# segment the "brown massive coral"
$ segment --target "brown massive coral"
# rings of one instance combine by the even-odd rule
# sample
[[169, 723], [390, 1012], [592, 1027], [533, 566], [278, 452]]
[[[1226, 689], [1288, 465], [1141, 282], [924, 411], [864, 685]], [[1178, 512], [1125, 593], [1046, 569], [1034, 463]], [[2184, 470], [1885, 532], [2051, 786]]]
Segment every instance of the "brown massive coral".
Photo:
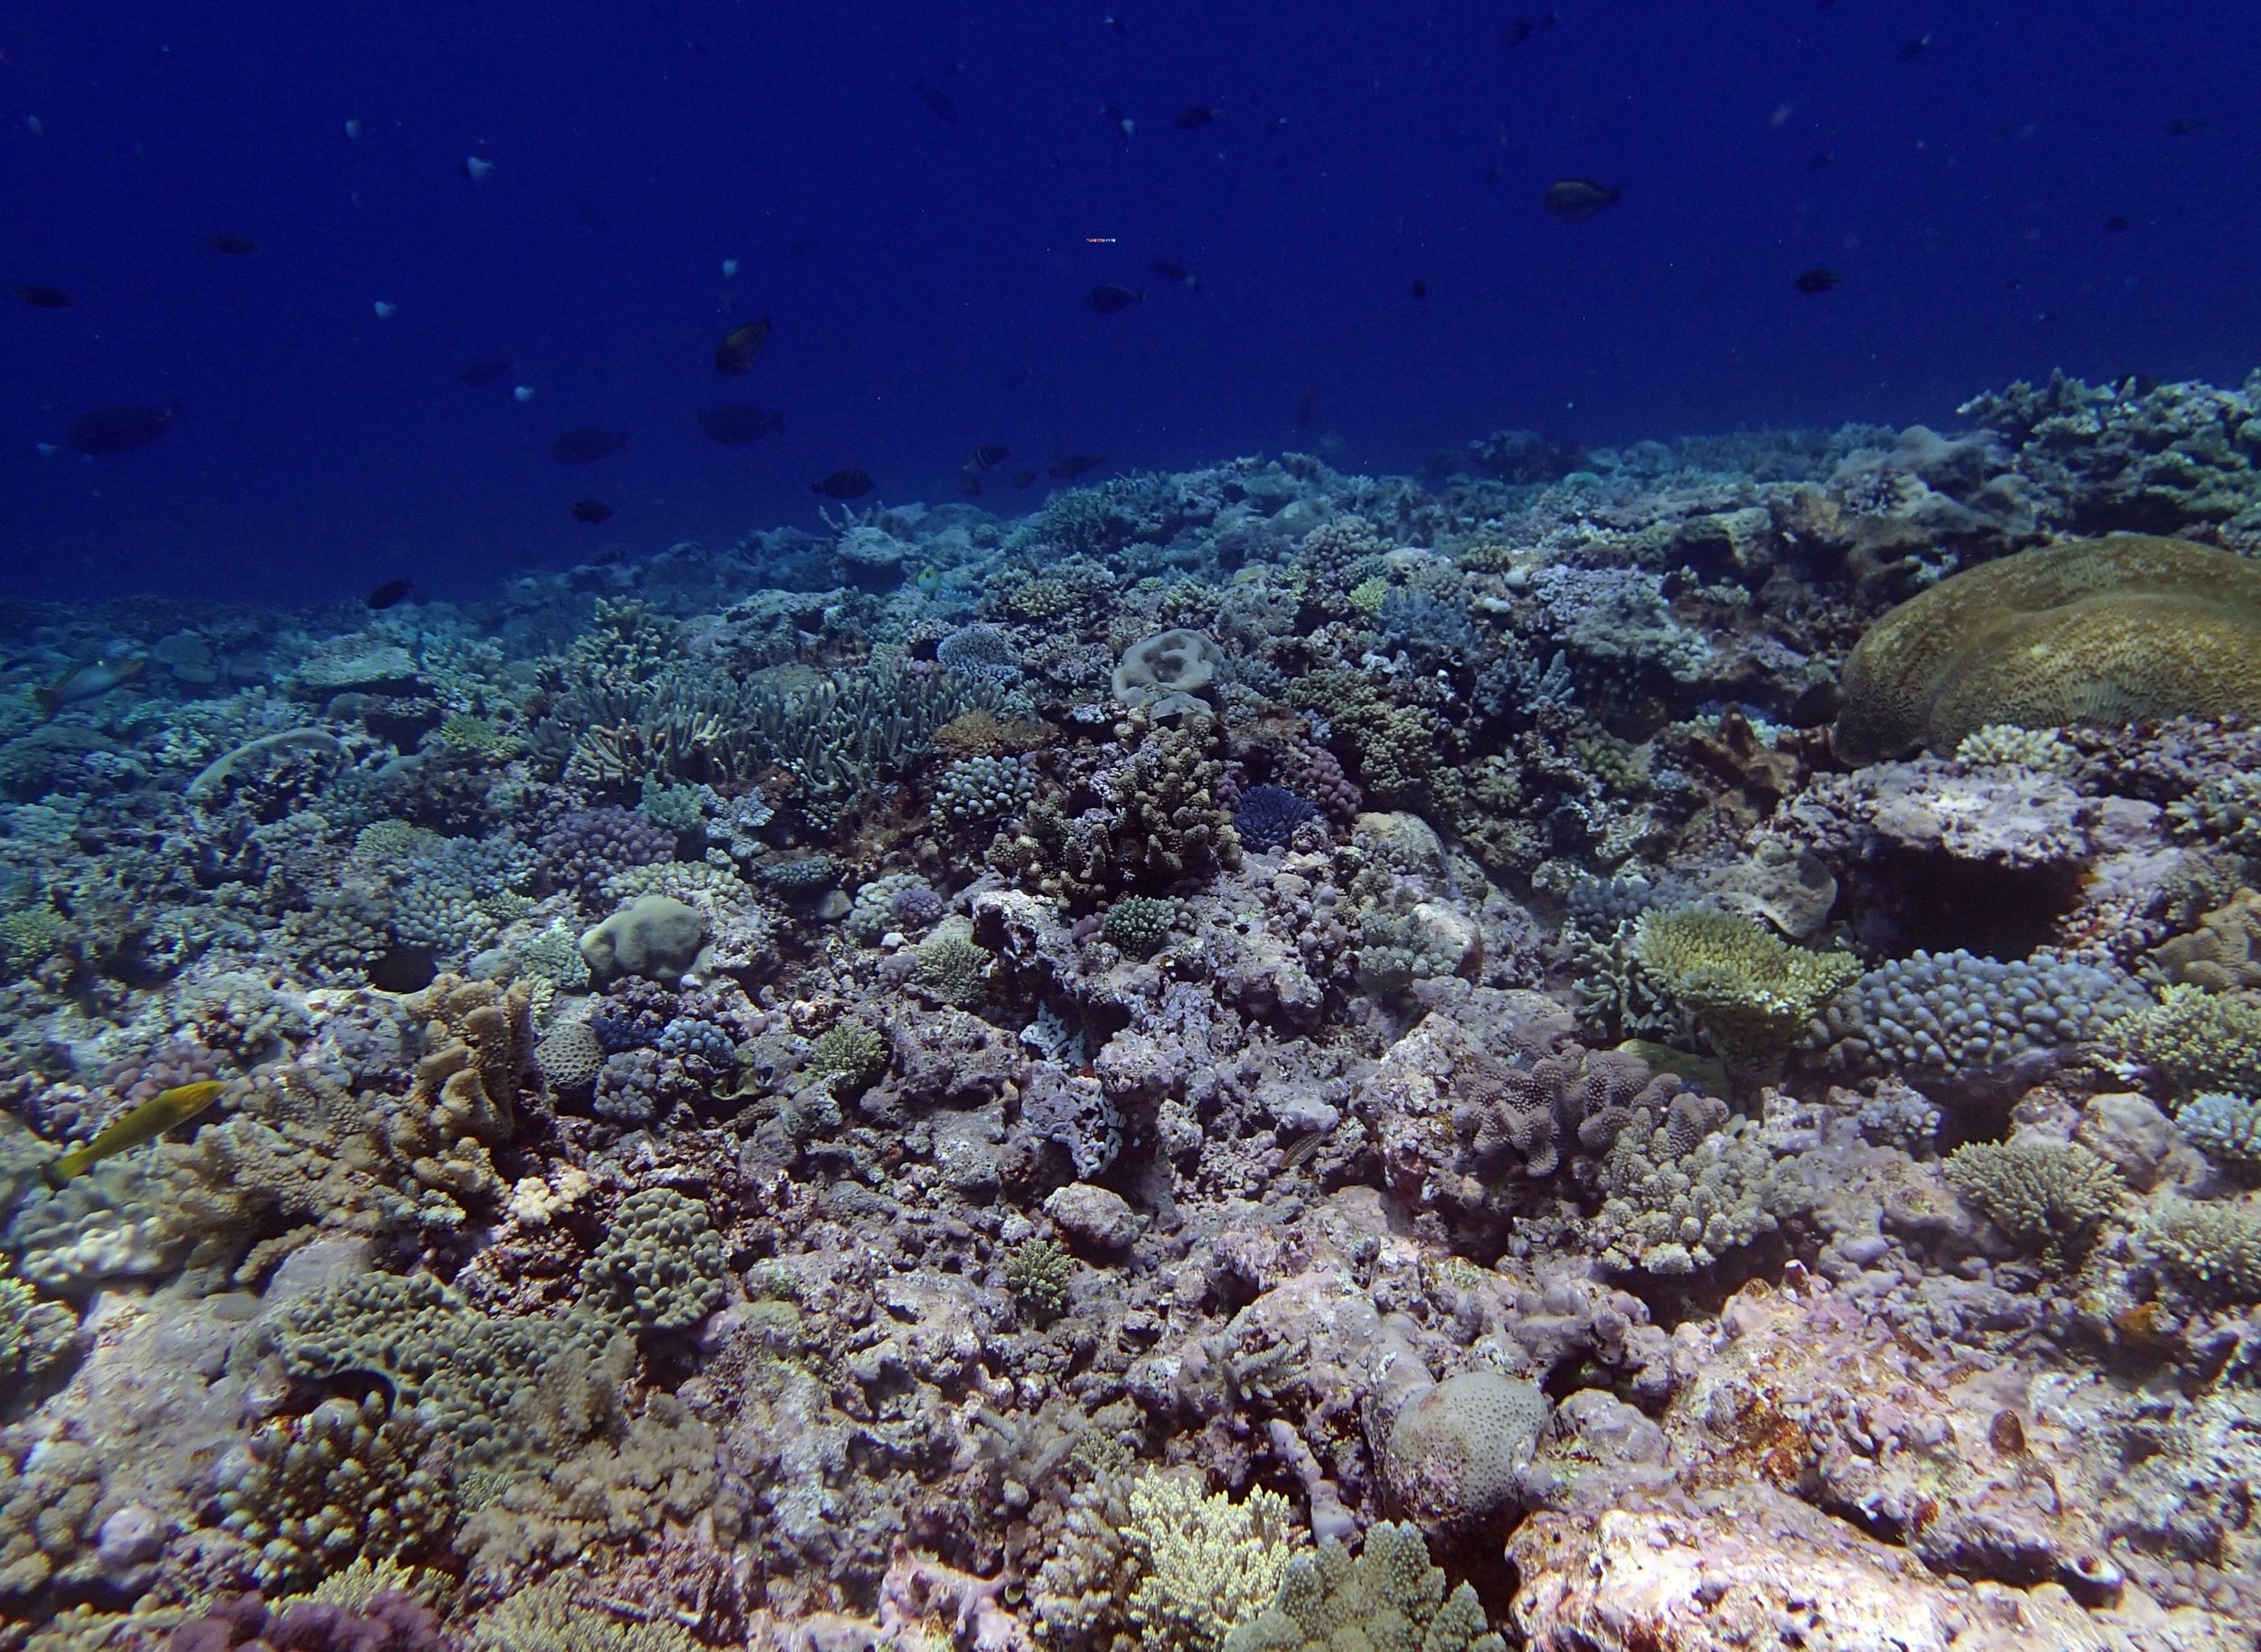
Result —
[[1920, 744], [1944, 752], [1982, 725], [2002, 722], [2034, 728], [2114, 723], [2186, 713], [2203, 716], [2261, 713], [2261, 562], [2182, 541], [2134, 533], [2029, 551], [1956, 574], [1895, 609], [1870, 628], [1848, 659], [1843, 675], [1845, 702], [1831, 737], [1839, 756], [1855, 763], [1895, 757]]

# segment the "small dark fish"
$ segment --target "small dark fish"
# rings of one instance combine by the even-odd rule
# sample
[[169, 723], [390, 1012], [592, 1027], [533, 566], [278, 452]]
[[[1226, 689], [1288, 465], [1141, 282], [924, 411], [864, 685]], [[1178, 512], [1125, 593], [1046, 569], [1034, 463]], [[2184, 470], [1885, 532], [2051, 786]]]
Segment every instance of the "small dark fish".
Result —
[[971, 467], [982, 470], [995, 469], [1009, 454], [1009, 449], [1001, 445], [985, 444], [972, 449], [966, 463]]
[[221, 232], [206, 237], [205, 244], [213, 250], [232, 257], [249, 257], [259, 251], [258, 243], [250, 238], [232, 233]]
[[1428, 285], [1424, 279], [1417, 279], [1413, 283], [1412, 297], [1418, 301], [1426, 298], [1428, 292]]
[[801, 237], [789, 241], [787, 250], [790, 255], [796, 257], [806, 257], [817, 250], [821, 243], [818, 238]]
[[1009, 391], [1020, 388], [1027, 382], [1030, 376], [1029, 370], [1024, 366], [1017, 366], [1009, 371], [1004, 382], [1004, 388]]
[[1127, 37], [1129, 32], [1126, 22], [1117, 14], [1106, 17], [1102, 20], [1105, 25], [1119, 37]]
[[1317, 393], [1315, 389], [1309, 389], [1298, 399], [1295, 411], [1295, 422], [1299, 428], [1309, 428], [1313, 422]]
[[1617, 203], [1622, 192], [1622, 186], [1604, 186], [1591, 180], [1577, 178], [1565, 178], [1550, 185], [1542, 201], [1545, 210], [1566, 222], [1575, 222], [1584, 220]]
[[1933, 42], [1933, 36], [1927, 33], [1921, 36], [1909, 40], [1901, 46], [1897, 53], [1898, 61], [1905, 62], [1915, 61], [1925, 53], [1930, 47]]
[[43, 1178], [57, 1189], [103, 1160], [147, 1141], [204, 1111], [225, 1086], [219, 1081], [206, 1080], [168, 1089], [125, 1113], [91, 1139], [43, 1167]]
[[955, 123], [959, 118], [959, 111], [954, 100], [942, 90], [920, 78], [913, 80], [914, 88], [919, 90], [931, 111], [940, 119], [947, 123]]
[[382, 583], [371, 590], [364, 599], [366, 607], [373, 611], [383, 611], [396, 606], [407, 599], [412, 593], [413, 582], [406, 578], [396, 578]]
[[2165, 129], [2168, 135], [2180, 137], [2194, 135], [2204, 129], [2206, 123], [2204, 119], [2191, 117], [2181, 117], [2169, 121]]
[[86, 412], [71, 424], [67, 439], [71, 446], [81, 452], [91, 455], [121, 454], [151, 445], [170, 430], [179, 411], [177, 402], [163, 410], [139, 405], [118, 405]]
[[983, 493], [983, 483], [978, 475], [970, 472], [961, 476], [956, 486], [957, 493], [966, 496], [977, 496]]
[[117, 660], [98, 657], [80, 661], [50, 684], [32, 690], [32, 698], [46, 716], [52, 717], [66, 706], [93, 700], [140, 676], [147, 662], [138, 658]]
[[734, 445], [752, 442], [764, 435], [782, 429], [782, 415], [760, 411], [741, 402], [701, 410], [697, 416], [702, 431], [711, 439], [720, 443]]
[[1499, 179], [1499, 173], [1496, 166], [1487, 167], [1481, 182], [1485, 186], [1496, 185]]
[[1816, 153], [1810, 156], [1807, 165], [1811, 170], [1822, 170], [1833, 164], [1834, 156], [1831, 152], [1824, 151]]
[[1830, 291], [1840, 283], [1841, 278], [1838, 271], [1823, 267], [1815, 267], [1802, 272], [1791, 282], [1794, 290], [1804, 295], [1818, 295]]
[[507, 372], [510, 364], [506, 360], [489, 358], [474, 362], [461, 370], [459, 375], [459, 381], [467, 386], [477, 387], [491, 383]]
[[861, 469], [848, 468], [837, 471], [811, 485], [811, 491], [826, 497], [843, 501], [856, 498], [871, 491], [875, 485], [873, 478]]
[[1115, 314], [1141, 300], [1144, 294], [1111, 282], [1093, 287], [1086, 300], [1092, 309], [1102, 315]]
[[1012, 479], [1015, 488], [1025, 489], [1032, 486], [1037, 478], [1037, 473], [1032, 469], [1024, 469], [1015, 473]]
[[71, 307], [73, 301], [67, 292], [53, 286], [35, 285], [11, 289], [9, 296], [30, 307], [51, 309]]
[[1158, 260], [1151, 263], [1150, 268], [1156, 275], [1167, 280], [1189, 285], [1193, 284], [1195, 278], [1185, 267], [1172, 260]]
[[552, 451], [554, 459], [563, 464], [585, 464], [603, 458], [628, 447], [628, 435], [624, 432], [612, 432], [591, 427], [578, 427], [563, 433], [553, 441]]
[[1091, 470], [1104, 465], [1107, 461], [1103, 456], [1069, 454], [1055, 458], [1047, 467], [1048, 475], [1056, 479], [1072, 480]]
[[743, 324], [726, 334], [715, 349], [714, 360], [716, 372], [726, 376], [739, 376], [748, 372], [759, 357], [773, 326], [767, 315], [759, 319]]
[[2104, 226], [2107, 231], [2114, 233], [2126, 232], [2131, 227], [2131, 222], [2126, 216], [2115, 214], [2105, 219]]
[[1558, 14], [1552, 10], [1537, 20], [1520, 17], [1514, 20], [1504, 30], [1501, 38], [1502, 43], [1513, 46], [1527, 42], [1539, 31], [1552, 28], [1558, 22]]
[[1173, 117], [1172, 125], [1182, 130], [1196, 130], [1209, 125], [1216, 117], [1219, 111], [1213, 106], [1196, 104], [1180, 109]]
[[574, 502], [570, 507], [570, 514], [575, 522], [594, 525], [609, 520], [615, 513], [609, 505], [596, 498], [588, 498]]
[[594, 232], [605, 233], [610, 231], [610, 221], [595, 209], [585, 203], [578, 202], [574, 203], [576, 215], [586, 227]]

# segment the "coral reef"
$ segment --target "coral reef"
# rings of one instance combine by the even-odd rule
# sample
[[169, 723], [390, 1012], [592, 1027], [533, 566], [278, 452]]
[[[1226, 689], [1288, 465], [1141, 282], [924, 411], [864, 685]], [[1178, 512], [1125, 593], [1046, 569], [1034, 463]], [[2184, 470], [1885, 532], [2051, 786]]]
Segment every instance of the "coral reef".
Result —
[[[516, 576], [488, 601], [295, 614], [150, 600], [0, 612], [30, 682], [97, 654], [149, 662], [129, 684], [52, 712], [0, 694], [0, 1650], [235, 1647], [1187, 1652], [1773, 1644], [2247, 1647], [2261, 1609], [2255, 1314], [2261, 1309], [2261, 731], [2248, 723], [2261, 389], [2057, 381], [1979, 398], [1965, 429], [1764, 433], [1582, 449], [1505, 431], [1407, 477], [1349, 477], [1303, 453], [1066, 488], [1016, 521], [973, 496]], [[149, 1139], [104, 1132], [178, 1086], [213, 1083], [210, 1107]]]

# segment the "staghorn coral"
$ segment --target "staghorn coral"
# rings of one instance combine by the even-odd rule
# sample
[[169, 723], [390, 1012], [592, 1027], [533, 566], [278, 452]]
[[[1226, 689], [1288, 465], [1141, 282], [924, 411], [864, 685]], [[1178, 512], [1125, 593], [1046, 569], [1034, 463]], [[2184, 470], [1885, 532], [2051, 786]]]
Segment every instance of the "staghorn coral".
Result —
[[2261, 994], [2240, 992], [2210, 994], [2194, 986], [2168, 986], [2155, 1004], [2133, 1010], [2111, 1023], [2105, 1035], [2130, 1058], [2148, 1070], [2171, 1098], [2181, 1100], [2209, 1091], [2261, 1095]]
[[570, 1572], [555, 1572], [529, 1585], [511, 1591], [468, 1624], [464, 1638], [471, 1652], [698, 1652], [702, 1643], [668, 1616], [653, 1615], [624, 1620], [591, 1584]]
[[1412, 1525], [1381, 1522], [1368, 1528], [1361, 1553], [1354, 1561], [1339, 1541], [1329, 1538], [1312, 1554], [1293, 1559], [1272, 1603], [1228, 1634], [1220, 1652], [1325, 1652], [1329, 1648], [1371, 1647], [1374, 1652], [1505, 1652], [1500, 1636], [1490, 1632], [1474, 1591], [1465, 1581], [1447, 1592], [1445, 1573], [1432, 1564], [1421, 1533]]
[[868, 1023], [853, 1017], [842, 1019], [814, 1041], [810, 1049], [809, 1069], [822, 1076], [838, 1081], [845, 1089], [861, 1090], [883, 1076], [892, 1059], [892, 1048], [885, 1033]]
[[1139, 1577], [1129, 1596], [1128, 1615], [1143, 1647], [1158, 1652], [1216, 1652], [1228, 1632], [1272, 1601], [1288, 1565], [1306, 1540], [1293, 1524], [1290, 1505], [1277, 1494], [1257, 1487], [1237, 1505], [1222, 1493], [1205, 1496], [1197, 1480], [1187, 1475], [1149, 1472], [1138, 1477], [1130, 1487], [1126, 1534]]
[[1666, 995], [1690, 1008], [1733, 1075], [1763, 1079], [1771, 1077], [1812, 1018], [1859, 972], [1859, 961], [1847, 953], [1817, 953], [1793, 947], [1751, 919], [1695, 908], [1645, 912], [1634, 922], [1630, 953], [1643, 971], [1655, 978]]
[[1244, 846], [1263, 853], [1286, 846], [1299, 827], [1320, 814], [1317, 806], [1280, 786], [1260, 785], [1247, 788], [1241, 793], [1233, 821]]
[[1109, 943], [1130, 957], [1147, 957], [1158, 949], [1168, 939], [1178, 911], [1174, 902], [1149, 896], [1130, 895], [1110, 904], [1102, 920], [1101, 933]]
[[2261, 1178], [2261, 1102], [2241, 1095], [2213, 1093], [2199, 1095], [2183, 1106], [2176, 1116], [2176, 1125], [2186, 1139], [2223, 1167], [2247, 1178]]
[[2022, 1248], [2057, 1264], [2076, 1260], [2086, 1251], [2099, 1227], [2118, 1207], [2125, 1185], [2117, 1169], [2080, 1144], [2020, 1138], [2006, 1143], [1966, 1143], [1949, 1156], [1944, 1172], [1951, 1185]]
[[1065, 1247], [1052, 1240], [1030, 1239], [1015, 1247], [1006, 1259], [1003, 1270], [1006, 1288], [1019, 1312], [1039, 1323], [1046, 1323], [1065, 1310], [1074, 1270], [1074, 1260]]
[[2203, 1203], [2171, 1198], [2147, 1220], [2140, 1231], [2141, 1238], [2179, 1283], [2202, 1298], [2224, 1305], [2261, 1302], [2261, 1204]]
[[1956, 573], [1900, 605], [1870, 628], [1849, 658], [1843, 672], [1845, 703], [1832, 732], [1832, 745], [1845, 761], [1861, 763], [1894, 757], [1919, 745], [1945, 751], [1988, 722], [2040, 729], [2079, 723], [2118, 723], [2183, 713], [2209, 716], [2261, 713], [2261, 563], [2188, 542], [2138, 534], [2117, 534], [2022, 552]]

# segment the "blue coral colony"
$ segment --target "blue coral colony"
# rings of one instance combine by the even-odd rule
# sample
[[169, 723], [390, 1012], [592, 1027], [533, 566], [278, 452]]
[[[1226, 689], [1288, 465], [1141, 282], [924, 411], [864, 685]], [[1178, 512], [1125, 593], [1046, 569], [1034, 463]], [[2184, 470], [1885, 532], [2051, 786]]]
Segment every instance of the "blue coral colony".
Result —
[[[1473, 443], [1443, 484], [1347, 479], [1307, 458], [1124, 477], [1058, 494], [1033, 515], [852, 508], [792, 546], [832, 578], [818, 593], [774, 589], [750, 549], [522, 579], [500, 631], [436, 602], [359, 607], [326, 628], [269, 615], [53, 620], [5, 715], [7, 1024], [0, 1602], [96, 1644], [584, 1646], [617, 1631], [652, 1649], [941, 1633], [977, 1647], [1255, 1651], [1331, 1641], [1395, 1611], [1434, 1647], [1548, 1646], [1643, 1611], [1754, 1622], [1802, 1588], [1809, 1634], [1874, 1616], [1916, 1647], [1981, 1614], [2062, 1645], [2228, 1646], [2261, 1612], [2261, 1537], [2246, 1515], [2261, 1178], [2261, 578], [2228, 548], [2261, 537], [2261, 496], [2243, 447], [2261, 391], [2129, 392], [2062, 380], [1979, 397], [1961, 428], [1567, 453], [1537, 477], [1521, 438]], [[2047, 535], [2136, 491], [2196, 499], [2184, 537]], [[2197, 480], [2156, 456], [2216, 455]]]

